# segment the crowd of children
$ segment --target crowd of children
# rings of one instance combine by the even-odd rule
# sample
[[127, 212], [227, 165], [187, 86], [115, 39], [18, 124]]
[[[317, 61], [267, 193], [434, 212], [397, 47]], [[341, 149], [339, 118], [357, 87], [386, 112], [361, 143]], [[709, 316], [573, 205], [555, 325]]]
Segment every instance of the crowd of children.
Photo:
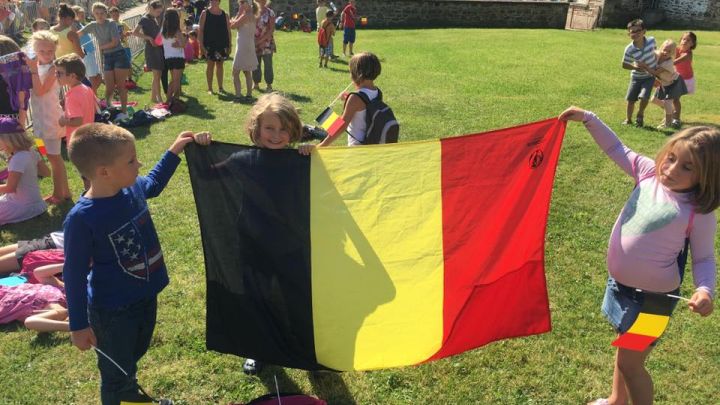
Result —
[[[344, 31], [343, 54], [349, 46], [349, 72], [355, 91], [343, 94], [344, 105], [338, 124], [318, 145], [298, 144], [304, 132], [298, 111], [286, 97], [272, 91], [275, 16], [265, 0], [238, 0], [238, 14], [230, 18], [220, 7], [220, 0], [210, 0], [208, 7], [197, 11], [187, 1], [166, 11], [159, 0], [148, 3], [147, 11], [134, 31], [119, 21], [119, 11], [99, 3], [92, 5], [94, 21], [85, 24], [83, 12], [61, 3], [55, 27], [38, 22], [30, 44], [36, 58], [27, 60], [31, 81], [29, 96], [34, 115], [33, 134], [44, 141], [50, 169], [36, 151], [19, 114], [25, 94], [19, 94], [14, 116], [0, 118], [0, 148], [8, 157], [8, 176], [0, 186], [0, 225], [25, 221], [46, 211], [47, 202], [56, 204], [71, 198], [65, 166], [60, 154], [62, 138], [66, 139], [69, 158], [83, 178], [85, 190], [64, 221], [64, 234], [54, 233], [35, 241], [25, 241], [0, 249], [0, 273], [20, 272], [37, 287], [24, 286], [18, 289], [0, 285], [0, 298], [30, 303], [11, 313], [0, 313], [0, 323], [20, 319], [29, 328], [41, 331], [70, 330], [72, 343], [81, 350], [95, 348], [107, 354], [129, 374], [124, 374], [105, 357], [99, 356], [101, 402], [109, 404], [143, 396], [136, 381], [137, 363], [149, 348], [157, 313], [157, 296], [169, 283], [163, 252], [145, 199], [157, 197], [170, 181], [185, 146], [192, 142], [207, 146], [213, 139], [208, 132], [181, 132], [147, 176], [140, 176], [133, 134], [118, 126], [93, 123], [98, 105], [93, 78], [98, 77], [96, 52], [102, 52], [106, 104], [110, 105], [117, 89], [123, 113], [127, 111], [127, 91], [123, 85], [129, 71], [131, 55], [126, 41], [130, 34], [144, 39], [146, 63], [152, 74], [152, 102], [173, 102], [182, 94], [181, 79], [188, 53], [206, 56], [207, 91], [213, 93], [213, 75], [223, 93], [223, 63], [231, 51], [231, 29], [238, 30], [232, 73], [236, 100], [243, 98], [241, 71], [244, 75], [247, 101], [264, 77], [267, 88], [248, 113], [246, 131], [251, 142], [259, 148], [282, 149], [297, 145], [299, 154], [311, 155], [315, 148], [325, 148], [346, 132], [349, 147], [369, 143], [369, 110], [383, 99], [375, 81], [381, 73], [380, 59], [369, 51], [353, 55], [355, 7], [351, 0], [341, 14]], [[608, 251], [609, 274], [603, 311], [616, 331], [623, 334], [636, 318], [644, 296], [635, 289], [677, 294], [685, 264], [677, 255], [693, 250], [693, 277], [696, 287], [688, 307], [704, 317], [712, 312], [715, 287], [715, 210], [720, 204], [720, 130], [709, 127], [689, 127], [673, 135], [654, 160], [631, 151], [595, 114], [571, 106], [558, 119], [583, 122], [601, 149], [637, 184], [612, 231]], [[681, 128], [681, 97], [696, 90], [691, 58], [698, 41], [694, 32], [684, 33], [678, 46], [669, 38], [658, 49], [641, 20], [632, 20], [627, 27], [631, 42], [625, 49], [622, 66], [632, 72], [627, 93], [626, 124], [644, 125], [644, 112], [652, 96], [665, 111], [662, 128]], [[594, 404], [652, 403], [652, 380], [643, 366], [652, 348], [640, 353], [618, 348], [611, 396]], [[325, 66], [333, 55], [334, 11], [318, 0], [318, 29], [325, 37], [319, 48], [320, 66]], [[53, 195], [41, 197], [37, 177], [53, 176]], [[624, 228], [634, 215], [641, 215], [648, 226], [630, 230]], [[256, 374], [263, 364], [248, 358], [244, 370]], [[674, 208], [671, 216], [655, 206], [668, 203]], [[162, 94], [163, 72], [168, 72], [170, 80]], [[51, 260], [42, 251], [55, 251]]]

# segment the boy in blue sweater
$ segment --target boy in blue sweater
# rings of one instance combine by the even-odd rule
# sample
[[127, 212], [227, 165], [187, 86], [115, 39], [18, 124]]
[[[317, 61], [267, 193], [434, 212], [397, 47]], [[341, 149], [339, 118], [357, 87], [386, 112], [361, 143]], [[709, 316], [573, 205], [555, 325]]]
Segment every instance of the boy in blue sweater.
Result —
[[67, 299], [72, 343], [82, 351], [95, 347], [109, 356], [126, 372], [127, 376], [102, 355], [98, 354], [98, 366], [101, 377], [101, 402], [105, 405], [142, 398], [136, 379], [137, 363], [148, 349], [156, 321], [157, 295], [169, 282], [161, 248], [145, 199], [155, 197], [164, 189], [180, 162], [179, 155], [187, 144], [193, 141], [205, 145], [211, 142], [210, 133], [182, 132], [146, 177], [138, 175], [141, 164], [137, 158], [133, 134], [120, 127], [103, 124], [87, 124], [77, 129], [67, 147], [70, 160], [90, 185], [67, 216], [64, 224], [66, 261], [63, 270]]

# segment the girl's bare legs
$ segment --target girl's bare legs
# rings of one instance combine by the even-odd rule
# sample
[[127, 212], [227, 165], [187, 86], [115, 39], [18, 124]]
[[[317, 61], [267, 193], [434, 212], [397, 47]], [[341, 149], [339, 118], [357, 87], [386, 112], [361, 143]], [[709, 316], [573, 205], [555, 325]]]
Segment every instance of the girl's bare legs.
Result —
[[90, 81], [93, 92], [97, 93], [97, 90], [102, 82], [102, 77], [101, 75], [98, 75], [88, 78], [89, 82]]
[[151, 98], [153, 103], [163, 103], [163, 100], [161, 90], [161, 86], [160, 82], [161, 80], [162, 70], [152, 70], [153, 77], [152, 81], [152, 85]]
[[[621, 384], [624, 380], [624, 385], [626, 389], [626, 396], [622, 402], [616, 402], [610, 401], [611, 404], [627, 404], [629, 395], [630, 402], [634, 405], [651, 405], [653, 402], [653, 384], [651, 376], [645, 368], [645, 362], [653, 347], [650, 347], [642, 352], [618, 348], [616, 360], [616, 373], [620, 374], [618, 379]], [[616, 387], [614, 377], [613, 393], [620, 401], [622, 393], [620, 386]]]
[[242, 97], [242, 85], [240, 79], [240, 71], [233, 69], [232, 74], [235, 93], [235, 97], [239, 98]]
[[219, 92], [223, 92], [225, 91], [223, 87], [223, 77], [224, 73], [223, 66], [223, 61], [219, 61], [215, 63], [216, 67], [216, 74]]
[[666, 126], [671, 126], [673, 118], [673, 100], [669, 99], [668, 100], [664, 100], [664, 105], [663, 105], [665, 112], [665, 122]]
[[244, 71], [246, 85], [247, 91], [246, 97], [249, 98], [253, 97], [252, 96], [253, 82], [252, 76], [252, 72], [250, 71]]
[[127, 113], [127, 88], [125, 87], [125, 83], [128, 77], [129, 73], [129, 69], [114, 69], [115, 85], [118, 91], [121, 103], [121, 110], [123, 113]]
[[167, 96], [168, 102], [178, 97], [179, 97], [180, 83], [183, 70], [179, 69], [174, 69], [170, 71], [171, 75], [171, 81], [168, 90], [168, 94]]
[[220, 62], [214, 62], [208, 59], [207, 61], [206, 68], [207, 92], [212, 93], [212, 89], [213, 75], [215, 66], [214, 65]]
[[21, 269], [16, 258], [15, 253], [17, 249], [17, 244], [13, 244], [0, 248], [0, 274], [6, 274], [18, 271]]
[[625, 383], [625, 382], [618, 366], [618, 358], [620, 348], [616, 352], [613, 376], [612, 389], [611, 395], [607, 398], [609, 403], [615, 405], [627, 405], [629, 401], [629, 397]]
[[112, 105], [112, 100], [115, 89], [115, 76], [114, 71], [104, 71], [105, 87], [105, 99], [108, 107]]
[[25, 319], [24, 324], [26, 328], [40, 332], [45, 332], [62, 331], [69, 332], [68, 310], [58, 304], [50, 304], [47, 310], [31, 316]]
[[673, 106], [674, 110], [673, 117], [676, 120], [680, 121], [681, 113], [681, 102], [679, 98], [673, 100]]
[[65, 165], [60, 155], [54, 155], [48, 154], [47, 157], [51, 167], [53, 186], [53, 197], [60, 200], [70, 199], [70, 193]]

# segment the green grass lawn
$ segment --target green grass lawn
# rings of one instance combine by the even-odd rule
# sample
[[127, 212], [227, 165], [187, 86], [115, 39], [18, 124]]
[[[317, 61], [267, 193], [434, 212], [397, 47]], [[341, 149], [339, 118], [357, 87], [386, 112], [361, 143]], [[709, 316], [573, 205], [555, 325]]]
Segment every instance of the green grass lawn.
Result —
[[[166, 257], [171, 283], [159, 298], [159, 317], [151, 349], [140, 364], [140, 382], [149, 392], [173, 398], [177, 404], [207, 404], [249, 400], [274, 389], [274, 374], [282, 391], [313, 393], [335, 404], [576, 404], [609, 394], [614, 350], [609, 344], [615, 335], [599, 311], [606, 279], [605, 254], [610, 230], [633, 185], [598, 148], [581, 125], [570, 124], [559, 163], [547, 231], [546, 270], [554, 330], [544, 335], [498, 342], [462, 355], [414, 367], [316, 376], [297, 370], [271, 368], [258, 378], [242, 375], [242, 358], [206, 351], [204, 266], [198, 225], [186, 166], [182, 164], [162, 196], [149, 202]], [[652, 156], [669, 134], [661, 131], [619, 126], [625, 115], [624, 97], [630, 72], [619, 68], [623, 50], [628, 40], [623, 30], [584, 32], [533, 30], [432, 29], [428, 30], [359, 31], [356, 51], [369, 50], [381, 56], [383, 71], [377, 82], [401, 123], [401, 141], [432, 139], [511, 126], [555, 116], [572, 103], [594, 111], [633, 149]], [[28, 404], [35, 403], [84, 404], [97, 403], [99, 378], [94, 354], [74, 349], [65, 333], [37, 335], [16, 324], [0, 328], [0, 404]], [[720, 342], [718, 314], [702, 319], [681, 305], [648, 365], [655, 382], [657, 403], [669, 404], [715, 403], [720, 397]], [[243, 127], [249, 104], [231, 104], [229, 96], [207, 95], [203, 62], [187, 67], [190, 85], [183, 88], [191, 103], [188, 113], [135, 132], [139, 156], [148, 171], [181, 130], [210, 130], [216, 140], [248, 143]], [[302, 119], [308, 123], [350, 82], [345, 58], [331, 64], [330, 69], [317, 69], [315, 36], [311, 34], [278, 32], [274, 87], [289, 96], [302, 110]], [[699, 32], [694, 65], [698, 86], [697, 94], [683, 98], [683, 120], [690, 124], [720, 124], [720, 75], [720, 32]], [[52, 207], [47, 214], [24, 224], [0, 227], [0, 244], [39, 236], [60, 227], [68, 206]], [[149, 101], [149, 74], [138, 82], [143, 89], [130, 95], [142, 105]], [[654, 127], [663, 118], [660, 108], [649, 106], [645, 121]], [[658, 41], [681, 38], [678, 31], [653, 31]], [[68, 163], [74, 196], [82, 190], [79, 177]], [[226, 63], [225, 89], [232, 90], [231, 63]], [[682, 294], [692, 293], [691, 277], [687, 277]], [[41, 185], [49, 193], [51, 182], [46, 178]]]

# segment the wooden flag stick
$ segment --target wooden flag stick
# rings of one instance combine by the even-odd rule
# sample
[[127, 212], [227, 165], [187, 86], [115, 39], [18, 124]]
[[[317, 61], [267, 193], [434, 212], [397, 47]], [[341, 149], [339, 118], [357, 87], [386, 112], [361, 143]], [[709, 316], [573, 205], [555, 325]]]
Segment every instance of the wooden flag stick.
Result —
[[353, 85], [353, 82], [351, 82], [343, 91], [339, 93], [337, 97], [329, 104], [329, 107], [331, 107], [334, 103], [338, 101], [343, 94]]
[[664, 293], [660, 293], [648, 292], [638, 288], [634, 289], [639, 292], [643, 292], [655, 294], [659, 295], [663, 295], [668, 297], [677, 299], [682, 300], [688, 302], [692, 301], [691, 300], [685, 297], [684, 297], [677, 295], [670, 294]]

